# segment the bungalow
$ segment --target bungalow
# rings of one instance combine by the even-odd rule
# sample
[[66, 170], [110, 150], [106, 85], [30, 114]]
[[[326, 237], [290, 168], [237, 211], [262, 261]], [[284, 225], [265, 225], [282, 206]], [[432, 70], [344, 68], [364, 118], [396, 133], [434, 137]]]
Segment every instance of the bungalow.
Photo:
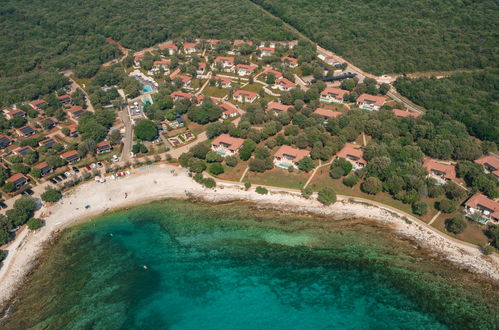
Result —
[[184, 99], [190, 100], [193, 96], [193, 94], [179, 91], [175, 91], [170, 94], [170, 95], [174, 100], [175, 101], [179, 100]]
[[441, 184], [445, 184], [447, 181], [456, 179], [456, 170], [454, 165], [442, 163], [430, 158], [425, 158], [423, 164], [424, 168], [429, 172], [429, 176], [437, 180]]
[[237, 47], [238, 46], [244, 45], [253, 46], [253, 42], [252, 41], [236, 40], [233, 43], [233, 45]]
[[204, 74], [204, 73], [206, 69], [206, 63], [204, 62], [199, 62], [198, 64], [197, 71], [196, 71], [198, 75], [200, 75]]
[[80, 117], [85, 113], [85, 110], [80, 106], [73, 106], [67, 111], [69, 116], [69, 117], [76, 120]]
[[96, 153], [99, 154], [110, 152], [112, 148], [110, 142], [108, 141], [103, 141], [96, 144]]
[[0, 136], [0, 149], [3, 149], [11, 145], [14, 142], [9, 137], [5, 136]]
[[411, 112], [407, 110], [396, 109], [392, 109], [393, 114], [397, 117], [403, 118], [408, 117], [418, 118], [421, 114], [416, 112]]
[[237, 90], [233, 95], [233, 99], [239, 102], [240, 103], [246, 103], [244, 102], [250, 103], [254, 102], [258, 97], [258, 94], [254, 92], [243, 90]]
[[41, 99], [37, 100], [35, 100], [29, 103], [30, 106], [35, 110], [41, 110], [43, 106], [48, 105], [48, 104], [45, 100]]
[[286, 168], [293, 167], [297, 167], [299, 162], [310, 154], [310, 151], [306, 150], [296, 149], [286, 145], [282, 145], [275, 154], [273, 162], [277, 167]]
[[320, 97], [320, 101], [322, 101], [328, 103], [344, 103], [346, 95], [350, 92], [349, 91], [337, 88], [329, 87], [327, 87], [321, 92]]
[[36, 132], [31, 126], [27, 125], [20, 128], [16, 129], [16, 133], [20, 136], [23, 137], [27, 137], [35, 134]]
[[28, 178], [21, 173], [17, 173], [6, 179], [6, 182], [10, 182], [14, 184], [15, 188], [15, 190], [18, 190], [28, 184]]
[[39, 142], [39, 146], [42, 147], [50, 148], [54, 146], [54, 145], [58, 143], [54, 138], [48, 138]]
[[170, 66], [171, 64], [171, 60], [167, 59], [163, 59], [161, 60], [157, 60], [153, 61], [152, 71], [154, 72], [158, 72], [162, 69], [165, 71], [169, 71]]
[[212, 49], [216, 49], [215, 48], [221, 40], [215, 39], [210, 39], [208, 40], [207, 40], [210, 45], [211, 50]]
[[39, 169], [41, 173], [41, 177], [43, 177], [47, 175], [48, 174], [53, 172], [53, 167], [49, 166], [47, 162], [42, 162], [38, 164], [33, 167]]
[[317, 108], [313, 113], [317, 115], [322, 117], [325, 122], [326, 122], [331, 118], [335, 118], [341, 115], [342, 113], [343, 112], [333, 111], [328, 109], [322, 108]]
[[57, 120], [56, 118], [52, 117], [46, 117], [48, 118], [44, 118], [38, 121], [38, 124], [45, 129], [49, 130], [56, 126]]
[[499, 222], [499, 203], [495, 201], [490, 199], [486, 196], [480, 193], [476, 193], [470, 198], [465, 202], [465, 212], [467, 216], [482, 223], [486, 223], [490, 220], [497, 222]]
[[294, 58], [287, 56], [281, 58], [281, 62], [291, 68], [296, 68], [298, 65], [298, 60]]
[[174, 44], [164, 44], [159, 46], [160, 51], [166, 51], [170, 56], [175, 54], [178, 50], [178, 47]]
[[253, 74], [257, 68], [257, 66], [251, 65], [241, 64], [237, 64], [236, 67], [236, 71], [239, 76], [244, 76]]
[[219, 105], [218, 106], [223, 110], [222, 117], [224, 119], [232, 118], [237, 116], [238, 114], [237, 108], [233, 105], [232, 104], [227, 102], [228, 103], [223, 103]]
[[141, 62], [145, 55], [144, 53], [138, 53], [134, 55], [134, 64], [136, 67], [140, 66]]
[[169, 77], [173, 80], [180, 79], [183, 85], [183, 87], [189, 87], [192, 81], [192, 78], [184, 75], [173, 75]]
[[217, 64], [221, 65], [223, 71], [228, 72], [234, 71], [233, 70], [234, 64], [235, 62], [234, 57], [227, 57], [219, 56], [215, 58], [214, 63]]
[[77, 129], [77, 124], [73, 122], [74, 123], [64, 127], [67, 128], [69, 130], [68, 135], [70, 137], [74, 137], [78, 136], [79, 133]]
[[259, 56], [263, 57], [270, 56], [274, 54], [275, 53], [275, 49], [270, 47], [258, 47], [258, 51], [259, 50], [261, 55]]
[[329, 57], [325, 57], [324, 61], [328, 64], [330, 65], [334, 65], [336, 62], [336, 61], [333, 56], [327, 56]]
[[57, 99], [63, 104], [71, 103], [72, 100], [70, 95], [66, 94], [63, 95], [59, 96], [57, 96]]
[[289, 91], [297, 85], [293, 82], [285, 78], [280, 78], [275, 81], [275, 86], [281, 91]]
[[77, 162], [80, 160], [80, 156], [78, 152], [75, 150], [71, 150], [62, 154], [61, 157], [62, 158], [68, 162], [70, 164], [72, 164]]
[[232, 79], [230, 78], [217, 76], [212, 79], [214, 79], [218, 81], [220, 81], [220, 87], [223, 88], [231, 88]]
[[356, 104], [361, 108], [367, 110], [379, 110], [381, 106], [383, 106], [386, 100], [385, 97], [381, 96], [376, 96], [364, 93], [360, 95], [357, 99]]
[[15, 149], [14, 152], [18, 155], [19, 155], [23, 157], [32, 152], [34, 152], [34, 149], [30, 146], [25, 146]]
[[187, 54], [192, 54], [198, 52], [198, 43], [194, 42], [195, 43], [184, 43], [183, 46], [184, 52]]
[[363, 155], [363, 151], [355, 147], [355, 145], [351, 144], [346, 144], [337, 154], [337, 158], [342, 158], [352, 163], [354, 169], [362, 168], [368, 163], [364, 160]]
[[17, 109], [5, 109], [4, 112], [6, 119], [10, 120], [17, 117], [25, 117], [26, 115], [26, 114], [23, 110]]
[[286, 105], [276, 102], [270, 102], [267, 106], [267, 111], [273, 111], [275, 115], [278, 115], [279, 113], [286, 112], [291, 108], [294, 107], [290, 105]]
[[236, 154], [242, 145], [244, 141], [244, 139], [232, 137], [227, 134], [221, 134], [213, 140], [212, 144], [211, 149], [217, 153], [222, 156], [231, 156]]
[[261, 74], [267, 76], [270, 74], [274, 74], [272, 75], [276, 78], [274, 79], [278, 79], [282, 77], [282, 73], [278, 71], [268, 68], [269, 69], [265, 69]]
[[483, 166], [485, 170], [493, 174], [497, 177], [499, 177], [499, 157], [498, 157], [494, 155], [485, 155], [487, 156], [483, 156], [476, 160], [474, 162]]

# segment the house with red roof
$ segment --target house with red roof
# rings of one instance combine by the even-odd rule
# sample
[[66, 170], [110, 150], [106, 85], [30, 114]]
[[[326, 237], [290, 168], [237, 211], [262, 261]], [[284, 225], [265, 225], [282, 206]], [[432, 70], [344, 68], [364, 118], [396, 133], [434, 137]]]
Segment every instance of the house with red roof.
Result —
[[46, 100], [40, 99], [27, 103], [35, 110], [42, 110], [42, 107], [49, 104], [45, 101]]
[[21, 137], [27, 137], [35, 134], [36, 132], [36, 130], [32, 127], [29, 125], [27, 125], [16, 129], [16, 133]]
[[326, 87], [320, 94], [320, 101], [322, 101], [328, 103], [344, 103], [346, 97], [349, 93], [349, 91], [348, 90], [338, 89], [340, 88]]
[[489, 172], [493, 174], [497, 177], [499, 177], [499, 157], [494, 155], [487, 155], [481, 157], [474, 161], [475, 163], [480, 164], [484, 167], [485, 171]]
[[275, 86], [281, 91], [289, 91], [297, 85], [293, 82], [285, 78], [280, 78], [275, 81]]
[[230, 103], [226, 102], [218, 105], [222, 110], [222, 118], [224, 119], [233, 118], [237, 116], [238, 115], [238, 111], [236, 107]]
[[71, 150], [61, 154], [61, 158], [62, 158], [68, 162], [70, 164], [76, 163], [77, 162], [81, 159], [79, 153], [75, 150]]
[[491, 220], [495, 222], [499, 222], [499, 202], [495, 201], [480, 193], [476, 193], [470, 198], [465, 202], [465, 214], [472, 219], [484, 224]]
[[298, 60], [294, 58], [287, 56], [281, 58], [281, 62], [291, 68], [296, 68], [298, 65]]
[[384, 105], [386, 101], [385, 97], [381, 96], [377, 96], [364, 93], [365, 94], [362, 94], [357, 98], [356, 103], [360, 108], [367, 110], [378, 110]]
[[235, 61], [234, 57], [231, 57], [217, 56], [214, 61], [215, 65], [217, 65], [221, 66], [223, 72], [229, 72], [233, 71], [234, 67]]
[[26, 114], [23, 110], [17, 109], [4, 109], [3, 111], [6, 119], [10, 120], [17, 117], [25, 117], [26, 115]]
[[169, 44], [164, 44], [159, 46], [159, 49], [160, 51], [168, 53], [169, 56], [173, 55], [178, 51], [178, 47], [175, 44], [171, 43]]
[[184, 88], [185, 87], [189, 87], [192, 81], [192, 78], [184, 75], [173, 75], [169, 77], [173, 80], [179, 79], [182, 83]]
[[281, 103], [275, 102], [269, 102], [266, 109], [268, 111], [272, 111], [277, 116], [279, 113], [286, 112], [291, 108], [294, 106], [289, 105], [285, 105]]
[[199, 51], [199, 46], [197, 42], [187, 42], [183, 44], [183, 49], [186, 54], [191, 54], [195, 53]]
[[356, 146], [356, 145], [349, 143], [348, 143], [337, 153], [336, 157], [344, 159], [352, 163], [354, 169], [362, 168], [368, 163], [364, 160], [363, 155], [363, 151]]
[[446, 163], [440, 162], [437, 160], [429, 158], [425, 158], [423, 163], [423, 167], [428, 171], [430, 177], [436, 179], [439, 184], [444, 184], [448, 181], [456, 179], [456, 170], [454, 165]]
[[138, 53], [134, 54], [134, 64], [136, 67], [140, 66], [141, 62], [145, 55], [145, 53]]
[[168, 72], [171, 64], [171, 60], [167, 59], [163, 59], [161, 60], [157, 60], [153, 61], [153, 65], [151, 71], [155, 72], [159, 72], [162, 68], [165, 72]]
[[57, 95], [57, 99], [63, 104], [71, 103], [72, 100], [70, 95], [66, 94], [58, 96]]
[[47, 162], [42, 162], [38, 164], [33, 167], [39, 169], [41, 173], [41, 177], [43, 177], [53, 172], [53, 167], [49, 166]]
[[206, 67], [206, 63], [204, 62], [198, 62], [197, 73], [199, 75], [203, 75], [205, 73]]
[[23, 157], [30, 153], [36, 151], [30, 146], [23, 146], [25, 147], [21, 147], [14, 150], [14, 153]]
[[277, 151], [274, 155], [274, 161], [275, 166], [287, 169], [287, 168], [292, 167], [298, 167], [298, 163], [304, 158], [310, 155], [310, 151], [301, 149], [296, 149], [290, 146], [286, 145], [282, 145]]
[[251, 103], [255, 101], [259, 96], [257, 93], [251, 91], [241, 90], [237, 90], [233, 95], [233, 99], [239, 102], [240, 103]]
[[236, 40], [233, 43], [233, 45], [237, 47], [238, 46], [244, 45], [253, 46], [253, 42], [252, 41]]
[[409, 117], [418, 118], [421, 114], [416, 112], [412, 112], [408, 110], [394, 109], [392, 109], [393, 114], [397, 117], [404, 118]]
[[77, 129], [78, 126], [76, 122], [72, 121], [71, 120], [71, 124], [64, 126], [63, 127], [63, 128], [67, 128], [69, 132], [68, 131], [68, 136], [70, 137], [74, 137], [78, 136], [79, 133]]
[[85, 112], [85, 110], [80, 106], [72, 106], [71, 108], [67, 110], [68, 114], [69, 117], [74, 120], [78, 120], [78, 118], [82, 116]]
[[221, 88], [226, 88], [224, 89], [231, 88], [232, 80], [231, 78], [225, 77], [216, 76], [212, 78], [217, 81], [217, 83], [219, 82]]
[[14, 184], [15, 188], [15, 190], [18, 190], [22, 188], [27, 185], [29, 181], [28, 178], [21, 173], [17, 173], [6, 179], [6, 182], [9, 182]]
[[110, 152], [112, 149], [111, 145], [109, 141], [103, 141], [96, 144], [96, 153], [99, 154]]
[[192, 99], [193, 95], [194, 94], [179, 91], [175, 91], [170, 94], [170, 95], [174, 100], [174, 101], [182, 99], [186, 99], [188, 100]]
[[322, 108], [317, 108], [313, 113], [323, 118], [323, 119], [326, 123], [330, 118], [335, 118], [341, 115], [342, 113], [343, 112], [333, 111], [328, 109]]
[[276, 70], [270, 68], [266, 68], [261, 74], [261, 75], [268, 76], [270, 74], [271, 74], [277, 79], [282, 77], [282, 73]]
[[260, 46], [262, 47], [258, 47], [259, 52], [260, 50], [260, 55], [261, 57], [272, 56], [275, 52], [275, 48], [267, 47]]
[[50, 138], [45, 139], [39, 142], [39, 146], [42, 147], [50, 148], [54, 146], [54, 145], [58, 143], [55, 139], [50, 137]]
[[211, 149], [223, 157], [237, 154], [240, 148], [244, 142], [244, 139], [232, 137], [227, 134], [221, 134], [212, 141]]
[[236, 67], [236, 73], [240, 76], [244, 76], [253, 74], [257, 68], [257, 66], [251, 65], [241, 64], [237, 64]]

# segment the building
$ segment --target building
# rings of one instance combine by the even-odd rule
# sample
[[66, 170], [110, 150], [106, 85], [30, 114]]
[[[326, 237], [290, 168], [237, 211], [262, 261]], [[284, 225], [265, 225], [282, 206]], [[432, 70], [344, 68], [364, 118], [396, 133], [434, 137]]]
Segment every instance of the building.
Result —
[[39, 169], [41, 173], [41, 177], [43, 177], [47, 175], [48, 174], [53, 172], [53, 168], [50, 166], [49, 166], [47, 162], [42, 162], [38, 164], [33, 167]]
[[422, 114], [415, 112], [411, 112], [407, 110], [396, 109], [392, 109], [393, 114], [397, 117], [403, 118], [410, 117], [417, 118]]
[[497, 177], [499, 177], [499, 157], [498, 157], [494, 155], [485, 155], [487, 156], [483, 156], [476, 160], [474, 162], [483, 166], [485, 170], [493, 174]]
[[343, 113], [342, 112], [334, 111], [328, 109], [322, 108], [317, 108], [314, 112], [314, 114], [322, 117], [325, 122], [327, 122], [329, 119], [338, 117], [339, 116]]
[[178, 47], [174, 44], [164, 44], [159, 46], [160, 51], [165, 52], [167, 52], [170, 56], [175, 54], [178, 51]]
[[273, 111], [275, 115], [278, 115], [279, 113], [286, 112], [291, 108], [293, 108], [294, 107], [290, 105], [286, 105], [276, 102], [270, 102], [267, 106], [267, 111]]
[[237, 90], [233, 95], [233, 99], [239, 102], [240, 103], [246, 103], [244, 102], [250, 103], [254, 102], [258, 97], [258, 94], [254, 92], [243, 90]]
[[233, 71], [235, 61], [234, 57], [227, 57], [219, 56], [215, 58], [214, 63], [221, 66], [222, 70], [226, 72], [230, 72]]
[[57, 122], [57, 119], [53, 117], [47, 117], [38, 121], [38, 124], [45, 129], [49, 130], [56, 126]]
[[27, 137], [35, 134], [37, 132], [29, 125], [27, 125], [20, 128], [16, 129], [16, 133], [20, 136], [23, 137]]
[[71, 137], [75, 137], [78, 136], [79, 132], [78, 133], [77, 126], [78, 126], [74, 121], [73, 123], [67, 126], [65, 126], [63, 127], [68, 129], [68, 134], [67, 136]]
[[175, 80], [179, 79], [182, 83], [183, 87], [189, 87], [192, 81], [192, 78], [184, 75], [173, 75], [169, 77], [173, 80]]
[[42, 106], [43, 107], [49, 104], [44, 100], [42, 99], [38, 99], [40, 100], [35, 100], [31, 102], [27, 103], [35, 110], [42, 110]]
[[327, 87], [321, 92], [320, 97], [320, 101], [322, 101], [328, 103], [344, 103], [346, 97], [349, 93], [349, 91], [337, 88], [329, 87]]
[[383, 106], [386, 101], [385, 97], [381, 96], [377, 96], [364, 93], [357, 98], [356, 104], [361, 108], [367, 110], [378, 110]]
[[211, 39], [207, 40], [210, 45], [210, 47], [212, 50], [216, 48], [216, 47], [220, 42], [222, 40], [214, 39]]
[[260, 50], [261, 57], [271, 56], [275, 53], [275, 49], [270, 47], [258, 47], [259, 52]]
[[456, 170], [454, 165], [442, 163], [434, 159], [429, 158], [425, 158], [423, 164], [424, 168], [428, 171], [430, 177], [436, 179], [439, 184], [445, 184], [447, 181], [456, 179]]
[[175, 101], [183, 99], [187, 99], [188, 100], [192, 99], [193, 95], [194, 94], [179, 91], [175, 91], [170, 94], [170, 95], [174, 100]]
[[80, 106], [72, 106], [71, 108], [67, 110], [68, 114], [71, 119], [78, 120], [78, 118], [82, 116], [85, 112], [85, 110]]
[[112, 149], [111, 144], [108, 142], [110, 141], [103, 141], [96, 144], [96, 153], [99, 154], [110, 152]]
[[282, 73], [276, 70], [268, 68], [269, 69], [265, 69], [261, 74], [267, 76], [271, 74], [276, 78], [274, 79], [278, 79], [282, 77]]
[[281, 62], [291, 68], [296, 68], [298, 65], [298, 60], [294, 58], [287, 56], [281, 58]]
[[212, 144], [211, 149], [221, 156], [229, 156], [237, 154], [237, 153], [244, 142], [244, 139], [232, 137], [227, 134], [221, 134], [213, 140]]
[[297, 167], [299, 162], [306, 157], [311, 153], [307, 150], [296, 149], [291, 147], [287, 145], [282, 145], [274, 155], [274, 162], [275, 166], [283, 168]]
[[253, 42], [249, 41], [239, 40], [235, 40], [233, 43], [233, 45], [237, 47], [243, 45], [253, 46]]
[[195, 53], [199, 51], [198, 43], [194, 42], [195, 43], [187, 43], [187, 42], [183, 44], [183, 49], [186, 54], [191, 54]]
[[162, 69], [166, 72], [168, 72], [171, 64], [171, 60], [167, 59], [163, 59], [161, 60], [157, 60], [153, 61], [152, 71], [154, 72], [158, 72]]
[[229, 103], [223, 103], [219, 105], [218, 106], [223, 110], [222, 117], [224, 119], [233, 118], [237, 116], [238, 115], [238, 111], [236, 107], [233, 105]]
[[17, 173], [6, 179], [6, 182], [10, 182], [14, 184], [15, 188], [15, 190], [18, 190], [22, 188], [27, 185], [29, 181], [28, 178], [21, 173]]
[[23, 146], [25, 147], [21, 147], [14, 150], [14, 153], [23, 157], [32, 152], [34, 152], [34, 149], [30, 146]]
[[198, 64], [197, 71], [196, 71], [198, 75], [203, 75], [205, 73], [206, 67], [206, 63], [204, 62], [199, 62]]
[[39, 142], [39, 146], [49, 148], [53, 147], [58, 142], [54, 139], [52, 138], [48, 138]]
[[257, 66], [251, 65], [241, 64], [237, 64], [236, 67], [236, 73], [240, 76], [244, 76], [253, 74], [257, 68]]
[[280, 78], [275, 81], [275, 86], [281, 91], [289, 91], [297, 85], [293, 82], [285, 78]]
[[476, 193], [470, 198], [465, 202], [465, 212], [467, 216], [474, 220], [484, 224], [491, 220], [495, 222], [499, 222], [499, 203], [495, 201], [490, 199], [486, 196], [480, 193]]
[[72, 99], [71, 99], [70, 95], [66, 94], [58, 96], [57, 95], [58, 100], [63, 104], [66, 104], [71, 103]]
[[137, 67], [139, 67], [143, 58], [144, 58], [145, 54], [143, 53], [138, 53], [134, 55], [134, 65]]
[[4, 112], [5, 116], [6, 119], [10, 120], [17, 117], [25, 117], [26, 115], [26, 114], [23, 110], [17, 109], [6, 109], [2, 112]]
[[218, 82], [219, 80], [220, 84], [220, 87], [223, 88], [231, 88], [232, 83], [232, 79], [230, 78], [217, 76], [212, 79], [214, 79]]
[[11, 139], [7, 136], [0, 136], [0, 149], [3, 149], [9, 146], [13, 143], [13, 140]]
[[351, 144], [346, 144], [337, 154], [337, 158], [342, 158], [348, 161], [353, 164], [353, 169], [357, 169], [362, 168], [367, 164], [363, 157], [363, 151], [357, 148], [356, 147], [355, 145]]
[[71, 150], [62, 154], [61, 157], [62, 158], [68, 162], [70, 164], [72, 164], [77, 162], [80, 160], [80, 156], [78, 152], [75, 150]]

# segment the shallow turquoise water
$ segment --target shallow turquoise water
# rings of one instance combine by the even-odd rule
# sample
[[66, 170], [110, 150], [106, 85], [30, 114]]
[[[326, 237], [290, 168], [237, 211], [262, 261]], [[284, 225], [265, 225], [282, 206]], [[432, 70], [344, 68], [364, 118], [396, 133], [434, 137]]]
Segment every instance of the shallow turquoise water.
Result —
[[[236, 216], [223, 218], [223, 214], [208, 215], [202, 210], [194, 212], [187, 203], [179, 207], [172, 201], [166, 206], [141, 208], [108, 216], [102, 221], [89, 223], [71, 230], [63, 236], [33, 277], [30, 286], [25, 289], [10, 318], [6, 324], [6, 328], [28, 327], [82, 329], [259, 329], [441, 329], [445, 328], [436, 315], [423, 310], [419, 305], [377, 272], [345, 259], [330, 257], [341, 253], [324, 247], [324, 238], [308, 227], [301, 230], [285, 231], [274, 225], [264, 225], [250, 216], [242, 220]], [[307, 220], [298, 224], [303, 227]]]

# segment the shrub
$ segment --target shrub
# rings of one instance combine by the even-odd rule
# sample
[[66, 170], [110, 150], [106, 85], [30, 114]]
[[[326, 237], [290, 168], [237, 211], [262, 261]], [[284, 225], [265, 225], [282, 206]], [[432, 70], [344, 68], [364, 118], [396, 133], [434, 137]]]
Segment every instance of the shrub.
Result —
[[454, 217], [446, 220], [445, 225], [447, 230], [452, 233], [457, 234], [462, 233], [465, 229], [467, 225], [467, 223], [465, 219], [462, 215], [458, 215]]
[[247, 182], [244, 183], [244, 186], [247, 191], [251, 186], [251, 183], [247, 181]]
[[436, 203], [436, 208], [441, 211], [445, 213], [452, 213], [456, 211], [456, 203], [446, 198], [444, 198], [437, 202]]
[[305, 199], [309, 199], [312, 196], [313, 192], [313, 190], [309, 185], [308, 187], [301, 189], [301, 193], [302, 197], [307, 198]]
[[331, 167], [329, 172], [330, 176], [334, 179], [338, 179], [342, 177], [344, 174], [344, 170], [340, 167]]
[[49, 187], [49, 188], [46, 189], [44, 193], [42, 193], [41, 198], [44, 202], [57, 202], [62, 196], [62, 194], [57, 190]]
[[497, 225], [488, 225], [487, 229], [485, 231], [486, 236], [490, 238], [491, 240], [491, 245], [499, 249], [499, 226]]
[[233, 167], [237, 166], [238, 162], [238, 158], [235, 156], [229, 156], [225, 157], [226, 166]]
[[374, 195], [381, 191], [382, 185], [381, 181], [378, 178], [374, 177], [369, 177], [362, 183], [361, 187], [362, 191], [363, 191], [369, 194]]
[[27, 225], [30, 230], [35, 230], [40, 228], [43, 226], [43, 222], [41, 219], [35, 218], [30, 218], [32, 219], [28, 220]]
[[343, 175], [346, 175], [351, 172], [353, 166], [352, 165], [350, 162], [342, 158], [338, 158], [334, 160], [330, 168], [339, 167], [343, 170]]
[[150, 120], [146, 119], [142, 119], [135, 125], [134, 130], [136, 137], [141, 140], [151, 141], [157, 138], [158, 134], [158, 131], [155, 123]]
[[263, 195], [268, 194], [268, 190], [264, 187], [258, 186], [255, 190], [258, 194], [262, 194]]
[[417, 215], [422, 216], [426, 214], [428, 206], [427, 205], [425, 202], [417, 202], [412, 204], [412, 212]]
[[333, 188], [328, 187], [326, 187], [321, 189], [318, 193], [318, 201], [325, 205], [330, 205], [335, 203], [336, 201], [336, 193]]
[[309, 156], [305, 157], [298, 163], [298, 168], [303, 171], [308, 172], [315, 168], [315, 165], [313, 161]]
[[343, 184], [349, 187], [352, 187], [356, 185], [359, 179], [359, 177], [355, 174], [351, 174], [349, 175], [342, 180]]
[[214, 175], [218, 175], [224, 173], [224, 169], [222, 165], [219, 163], [214, 163], [209, 166], [209, 172]]
[[484, 255], [489, 255], [495, 252], [495, 248], [489, 245], [483, 245], [485, 246], [481, 246], [481, 250]]
[[212, 188], [216, 187], [216, 183], [214, 179], [210, 178], [205, 178], [207, 179], [203, 179], [203, 185], [208, 188]]

